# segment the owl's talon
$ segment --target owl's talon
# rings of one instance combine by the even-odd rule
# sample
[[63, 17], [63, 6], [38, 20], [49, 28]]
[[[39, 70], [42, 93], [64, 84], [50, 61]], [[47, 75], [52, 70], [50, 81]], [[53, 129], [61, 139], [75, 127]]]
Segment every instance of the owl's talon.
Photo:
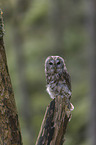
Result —
[[72, 103], [70, 103], [70, 107], [71, 105], [70, 110], [71, 111], [75, 110], [74, 109], [74, 107]]

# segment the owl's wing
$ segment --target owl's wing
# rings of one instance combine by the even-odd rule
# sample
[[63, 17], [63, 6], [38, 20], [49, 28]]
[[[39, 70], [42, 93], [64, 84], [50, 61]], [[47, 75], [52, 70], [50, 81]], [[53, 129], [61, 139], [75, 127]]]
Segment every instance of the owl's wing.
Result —
[[68, 70], [64, 71], [63, 76], [71, 92], [71, 78], [68, 72], [66, 71]]

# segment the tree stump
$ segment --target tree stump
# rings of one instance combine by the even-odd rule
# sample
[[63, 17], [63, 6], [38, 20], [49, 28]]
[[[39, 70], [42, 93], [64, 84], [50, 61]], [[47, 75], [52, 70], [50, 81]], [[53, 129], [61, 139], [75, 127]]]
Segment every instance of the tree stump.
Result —
[[64, 141], [64, 136], [66, 131], [67, 125], [70, 119], [71, 115], [70, 113], [69, 118], [66, 113], [66, 108], [64, 107], [66, 107], [65, 103], [64, 98], [62, 98], [59, 96], [53, 100], [47, 108], [46, 111], [41, 127], [36, 143], [36, 145], [63, 145]]

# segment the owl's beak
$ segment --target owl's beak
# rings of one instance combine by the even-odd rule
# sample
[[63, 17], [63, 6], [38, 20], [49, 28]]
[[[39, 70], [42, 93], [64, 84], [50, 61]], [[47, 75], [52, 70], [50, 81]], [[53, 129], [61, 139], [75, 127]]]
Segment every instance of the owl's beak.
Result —
[[52, 74], [56, 73], [56, 67], [55, 66], [51, 69], [51, 73], [54, 73]]
[[54, 73], [56, 73], [56, 65], [54, 68]]

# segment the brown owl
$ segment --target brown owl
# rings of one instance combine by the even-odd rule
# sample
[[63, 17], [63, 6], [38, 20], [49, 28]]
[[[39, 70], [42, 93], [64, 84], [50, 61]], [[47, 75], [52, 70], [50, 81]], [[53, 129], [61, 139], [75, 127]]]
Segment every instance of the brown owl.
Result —
[[64, 59], [62, 57], [58, 56], [51, 56], [47, 57], [47, 58], [45, 62], [45, 71], [47, 86], [47, 91], [52, 99], [53, 99], [58, 96], [62, 96], [60, 97], [63, 98], [65, 97], [65, 99], [64, 99], [68, 109], [71, 111], [75, 108], [74, 107], [70, 102], [71, 94], [71, 81], [69, 73], [67, 71], [66, 64], [65, 66]]

